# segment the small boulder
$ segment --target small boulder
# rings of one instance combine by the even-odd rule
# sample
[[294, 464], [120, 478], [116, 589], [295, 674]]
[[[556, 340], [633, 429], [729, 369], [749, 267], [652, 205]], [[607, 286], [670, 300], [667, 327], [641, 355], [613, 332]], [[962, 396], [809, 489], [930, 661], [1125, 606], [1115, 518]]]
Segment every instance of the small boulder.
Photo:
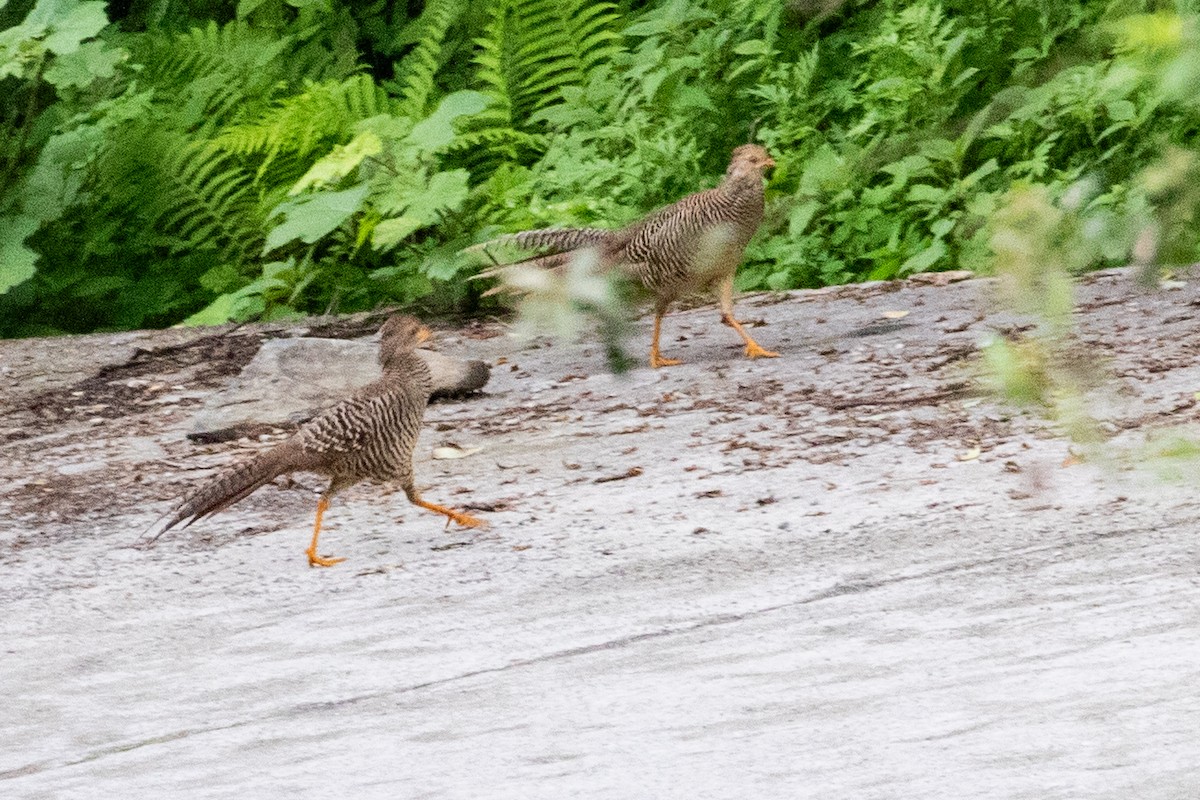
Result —
[[[228, 387], [210, 397], [194, 418], [189, 438], [195, 441], [220, 441], [255, 432], [267, 426], [302, 422], [380, 377], [377, 342], [313, 338], [269, 339]], [[435, 396], [456, 396], [480, 390], [490, 378], [490, 367], [482, 361], [456, 359], [429, 350], [417, 350], [429, 365], [433, 378]]]

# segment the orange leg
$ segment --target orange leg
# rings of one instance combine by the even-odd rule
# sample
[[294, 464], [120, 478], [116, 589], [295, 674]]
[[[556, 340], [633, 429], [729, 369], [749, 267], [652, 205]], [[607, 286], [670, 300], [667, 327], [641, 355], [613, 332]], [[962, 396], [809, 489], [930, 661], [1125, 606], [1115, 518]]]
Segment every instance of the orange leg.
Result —
[[752, 359], [763, 357], [771, 358], [778, 357], [779, 353], [764, 349], [756, 342], [736, 319], [733, 314], [733, 281], [731, 277], [720, 284], [720, 292], [721, 318], [722, 323], [734, 329], [741, 337], [746, 344], [745, 355]]
[[310, 546], [306, 552], [310, 567], [317, 566], [328, 567], [346, 560], [343, 558], [325, 558], [317, 555], [317, 545], [323, 514], [329, 507], [330, 503], [328, 497], [322, 496], [318, 502], [312, 540]]
[[662, 305], [656, 309], [653, 333], [650, 356], [650, 365], [655, 368], [678, 365], [681, 361], [674, 359], [669, 359], [662, 356], [660, 352], [659, 345], [662, 319], [666, 309]]
[[742, 338], [746, 344], [745, 353], [747, 357], [753, 359], [763, 357], [771, 358], [778, 357], [779, 353], [767, 350], [763, 348], [749, 335], [738, 321], [730, 315], [722, 315], [721, 319], [722, 323], [733, 328]]
[[419, 496], [415, 489], [409, 489], [406, 493], [411, 503], [447, 517], [447, 528], [452, 521], [466, 527], [476, 527], [487, 526], [486, 522], [468, 514], [426, 501]]

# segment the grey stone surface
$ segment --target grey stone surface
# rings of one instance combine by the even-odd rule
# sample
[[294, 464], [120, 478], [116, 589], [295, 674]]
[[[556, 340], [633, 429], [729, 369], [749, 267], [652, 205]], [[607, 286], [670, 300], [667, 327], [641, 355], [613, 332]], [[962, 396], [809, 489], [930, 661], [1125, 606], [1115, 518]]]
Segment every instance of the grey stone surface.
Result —
[[[225, 389], [211, 396], [193, 419], [191, 434], [210, 434], [244, 425], [302, 421], [380, 377], [376, 342], [317, 338], [295, 338], [266, 340], [253, 359]], [[434, 379], [435, 395], [463, 394], [481, 389], [487, 382], [491, 370], [483, 361], [456, 359], [431, 350], [417, 350], [429, 366]]]
[[[329, 570], [308, 569], [304, 557], [318, 479], [264, 488], [233, 508], [142, 551], [127, 546], [187, 486], [265, 443], [196, 447], [184, 438], [198, 400], [158, 405], [151, 387], [124, 397], [123, 415], [96, 422], [89, 405], [0, 445], [0, 587], [1, 797], [376, 798], [1031, 798], [1192, 798], [1200, 794], [1200, 551], [1194, 462], [1159, 460], [1192, 480], [1166, 484], [1146, 466], [1158, 439], [1195, 433], [1200, 385], [1200, 284], [1157, 295], [1132, 294], [1122, 273], [1091, 278], [1079, 290], [1081, 341], [1111, 378], [1092, 398], [1112, 436], [1101, 456], [1080, 462], [1049, 422], [949, 388], [971, 377], [975, 343], [1015, 320], [992, 309], [987, 281], [936, 287], [895, 284], [747, 298], [738, 305], [776, 361], [744, 362], [737, 340], [708, 307], [667, 317], [663, 347], [684, 366], [609, 376], [597, 343], [568, 347], [452, 333], [438, 337], [445, 351], [498, 364], [485, 396], [430, 406], [415, 468], [425, 495], [489, 519], [487, 531], [445, 530], [442, 520], [364, 485], [340, 495], [327, 516], [321, 549], [349, 560]], [[431, 449], [446, 439], [483, 450], [462, 459], [432, 460]], [[885, 311], [900, 311], [907, 326], [867, 335]]]

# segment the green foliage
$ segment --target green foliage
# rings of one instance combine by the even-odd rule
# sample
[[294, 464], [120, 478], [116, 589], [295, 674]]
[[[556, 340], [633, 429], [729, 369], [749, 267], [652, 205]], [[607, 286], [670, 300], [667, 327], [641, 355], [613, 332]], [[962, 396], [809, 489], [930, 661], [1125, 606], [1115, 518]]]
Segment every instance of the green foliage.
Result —
[[443, 65], [441, 57], [449, 29], [462, 13], [463, 0], [429, 0], [420, 17], [412, 23], [406, 35], [415, 45], [398, 66], [394, 85], [398, 87], [397, 94], [401, 103], [399, 111], [407, 116], [421, 116], [427, 109], [436, 89], [435, 75]]
[[648, 0], [636, 3], [583, 0], [429, 0], [423, 3], [262, 0], [105, 4], [94, 0], [29, 0], [0, 5], [0, 88], [11, 101], [0, 107], [0, 335], [242, 319], [400, 303], [473, 310], [481, 301], [457, 250], [494, 233], [546, 225], [618, 225], [719, 179], [731, 148], [753, 138], [769, 146], [779, 165], [768, 189], [768, 224], [750, 247], [738, 280], [743, 288], [785, 289], [963, 266], [994, 270], [996, 220], [1012, 202], [1014, 187], [1040, 185], [1048, 208], [1072, 208], [1067, 217], [1107, 231], [1084, 246], [1067, 272], [1123, 262], [1134, 243], [1146, 267], [1197, 259], [1199, 108], [1193, 93], [1199, 60], [1194, 9], [1151, 0], [1087, 3], [1077, 0], [882, 0], [872, 3], [764, 3], [753, 0]]

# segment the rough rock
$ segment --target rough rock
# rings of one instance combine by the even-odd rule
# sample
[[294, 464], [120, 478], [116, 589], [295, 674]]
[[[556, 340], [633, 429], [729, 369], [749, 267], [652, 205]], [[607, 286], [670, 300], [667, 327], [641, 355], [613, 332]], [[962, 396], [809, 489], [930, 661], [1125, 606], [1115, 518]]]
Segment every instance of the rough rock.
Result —
[[[194, 418], [189, 436], [195, 440], [218, 441], [249, 426], [302, 422], [380, 376], [377, 343], [371, 342], [306, 337], [266, 341], [253, 359], [225, 389], [209, 397]], [[427, 361], [433, 376], [436, 396], [460, 395], [481, 389], [489, 379], [490, 369], [483, 361], [456, 359], [431, 350], [416, 351]]]
[[[1054, 424], [971, 390], [981, 338], [1016, 333], [1029, 322], [995, 309], [988, 280], [939, 287], [903, 282], [741, 298], [737, 309], [778, 359], [750, 362], [711, 306], [667, 316], [663, 343], [682, 366], [610, 376], [600, 344], [516, 343], [497, 322], [438, 333], [442, 350], [494, 364], [487, 393], [430, 406], [416, 457], [417, 482], [428, 499], [466, 509], [490, 522], [487, 531], [445, 530], [444, 521], [368, 484], [346, 491], [326, 515], [322, 546], [348, 561], [323, 571], [305, 566], [318, 478], [264, 487], [232, 508], [140, 551], [129, 546], [181, 491], [270, 441], [198, 445], [185, 438], [202, 393], [219, 391], [261, 344], [252, 325], [181, 350], [155, 347], [132, 365], [88, 375], [90, 337], [37, 346], [42, 356], [26, 359], [18, 342], [1, 349], [24, 377], [73, 357], [81, 366], [77, 382], [6, 410], [0, 442], [0, 694], [3, 698], [0, 797], [375, 798], [770, 798], [1115, 800], [1200, 797], [1200, 578], [1195, 446], [1200, 415], [1200, 282], [1187, 275], [1173, 290], [1146, 295], [1117, 271], [1081, 281], [1076, 315], [1081, 352], [1106, 379], [1089, 398], [1109, 437], [1098, 458], [1075, 453]], [[471, 456], [442, 460], [430, 455], [448, 439]], [[644, 356], [650, 321], [643, 318], [630, 345]], [[225, 348], [237, 355], [236, 369], [216, 370]]]

